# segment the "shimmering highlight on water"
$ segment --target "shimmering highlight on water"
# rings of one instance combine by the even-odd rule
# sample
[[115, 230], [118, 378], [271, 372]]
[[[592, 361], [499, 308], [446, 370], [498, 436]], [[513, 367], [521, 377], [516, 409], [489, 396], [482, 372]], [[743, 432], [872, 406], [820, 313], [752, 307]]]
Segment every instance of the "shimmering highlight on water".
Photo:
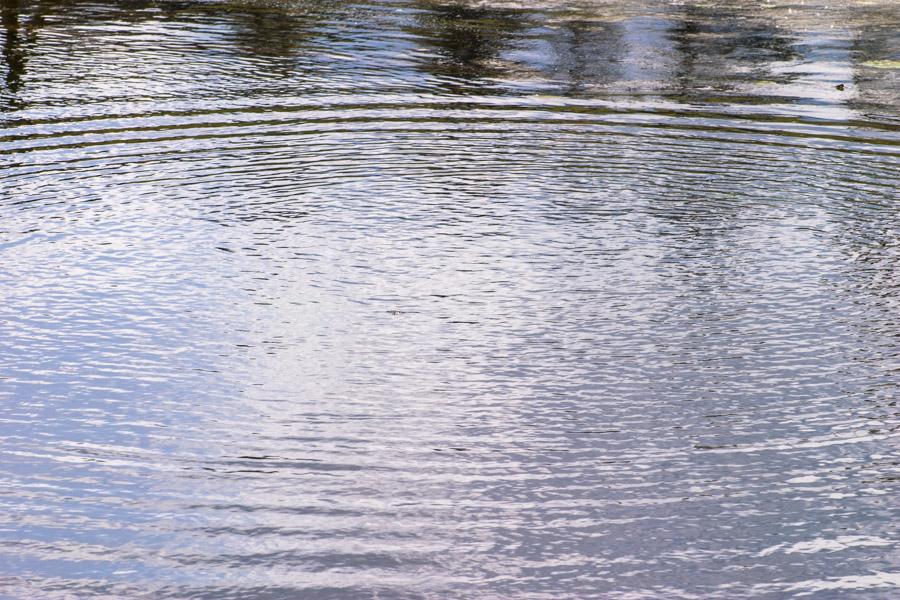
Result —
[[900, 6], [888, 0], [785, 4], [748, 1], [335, 2], [0, 0], [0, 483], [0, 596], [14, 598], [537, 598], [896, 598], [900, 591], [897, 509], [900, 371], [900, 134]]

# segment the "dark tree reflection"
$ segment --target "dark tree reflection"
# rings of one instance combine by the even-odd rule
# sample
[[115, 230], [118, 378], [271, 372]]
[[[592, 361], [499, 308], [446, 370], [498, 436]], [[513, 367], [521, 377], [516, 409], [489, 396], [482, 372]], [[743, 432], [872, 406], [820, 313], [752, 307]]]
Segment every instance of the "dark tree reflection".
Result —
[[796, 39], [771, 20], [734, 11], [707, 7], [686, 6], [671, 35], [679, 63], [673, 82], [678, 93], [689, 96], [700, 90], [729, 91], [742, 84], [762, 80], [782, 81], [786, 78], [775, 73], [772, 66], [776, 63], [791, 61], [801, 57], [796, 49]]
[[[332, 2], [313, 2], [300, 5], [289, 5], [261, 6], [255, 3], [241, 2], [228, 4], [228, 9], [222, 13], [210, 11], [214, 14], [220, 14], [228, 20], [233, 28], [238, 48], [256, 55], [274, 58], [293, 58], [313, 41], [318, 33], [324, 33], [329, 23], [333, 23], [339, 17], [343, 7]], [[209, 7], [198, 6], [198, 10], [209, 10]]]
[[425, 69], [442, 78], [470, 81], [499, 76], [508, 75], [513, 65], [500, 62], [502, 53], [512, 47], [516, 37], [524, 31], [528, 25], [525, 13], [520, 10], [470, 5], [462, 2], [446, 5], [435, 5], [428, 1], [418, 3], [423, 12], [412, 32], [420, 37], [420, 43], [434, 51], [437, 57], [427, 63]]
[[42, 12], [38, 4], [38, 10], [29, 12], [20, 0], [0, 0], [0, 23], [3, 33], [2, 57], [6, 71], [4, 78], [4, 95], [10, 94], [14, 97], [9, 102], [14, 108], [21, 103], [14, 98], [22, 89], [28, 58], [29, 48], [34, 44], [37, 32], [43, 23]]

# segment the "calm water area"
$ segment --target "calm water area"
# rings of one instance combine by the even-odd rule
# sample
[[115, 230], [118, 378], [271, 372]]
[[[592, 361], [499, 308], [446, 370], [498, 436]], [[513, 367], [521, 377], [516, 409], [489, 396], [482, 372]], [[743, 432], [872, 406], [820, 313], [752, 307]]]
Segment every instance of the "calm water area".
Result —
[[898, 0], [211, 0], [0, 0], [0, 596], [3, 600], [232, 599], [900, 599], [900, 39]]

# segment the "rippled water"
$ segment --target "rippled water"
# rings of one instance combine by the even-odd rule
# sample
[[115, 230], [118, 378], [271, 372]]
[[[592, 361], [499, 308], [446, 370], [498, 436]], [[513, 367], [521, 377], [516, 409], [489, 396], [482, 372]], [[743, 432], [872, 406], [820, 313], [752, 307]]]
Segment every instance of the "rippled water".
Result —
[[900, 593], [900, 458], [900, 5], [893, 0], [767, 3], [748, 0], [495, 2], [384, 1], [224, 2], [0, 0], [0, 252], [0, 597], [20, 599], [161, 598], [897, 598]]

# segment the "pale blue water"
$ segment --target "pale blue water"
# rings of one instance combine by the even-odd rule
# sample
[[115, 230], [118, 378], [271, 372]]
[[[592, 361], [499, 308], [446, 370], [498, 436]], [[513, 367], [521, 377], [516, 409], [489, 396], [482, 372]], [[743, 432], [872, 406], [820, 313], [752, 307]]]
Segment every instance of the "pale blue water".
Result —
[[711, 2], [149, 2], [2, 0], [0, 152], [0, 596], [17, 599], [148, 598], [272, 599], [321, 598], [896, 598], [900, 593], [900, 541], [898, 537], [900, 322], [900, 5], [890, 1], [809, 3]]

